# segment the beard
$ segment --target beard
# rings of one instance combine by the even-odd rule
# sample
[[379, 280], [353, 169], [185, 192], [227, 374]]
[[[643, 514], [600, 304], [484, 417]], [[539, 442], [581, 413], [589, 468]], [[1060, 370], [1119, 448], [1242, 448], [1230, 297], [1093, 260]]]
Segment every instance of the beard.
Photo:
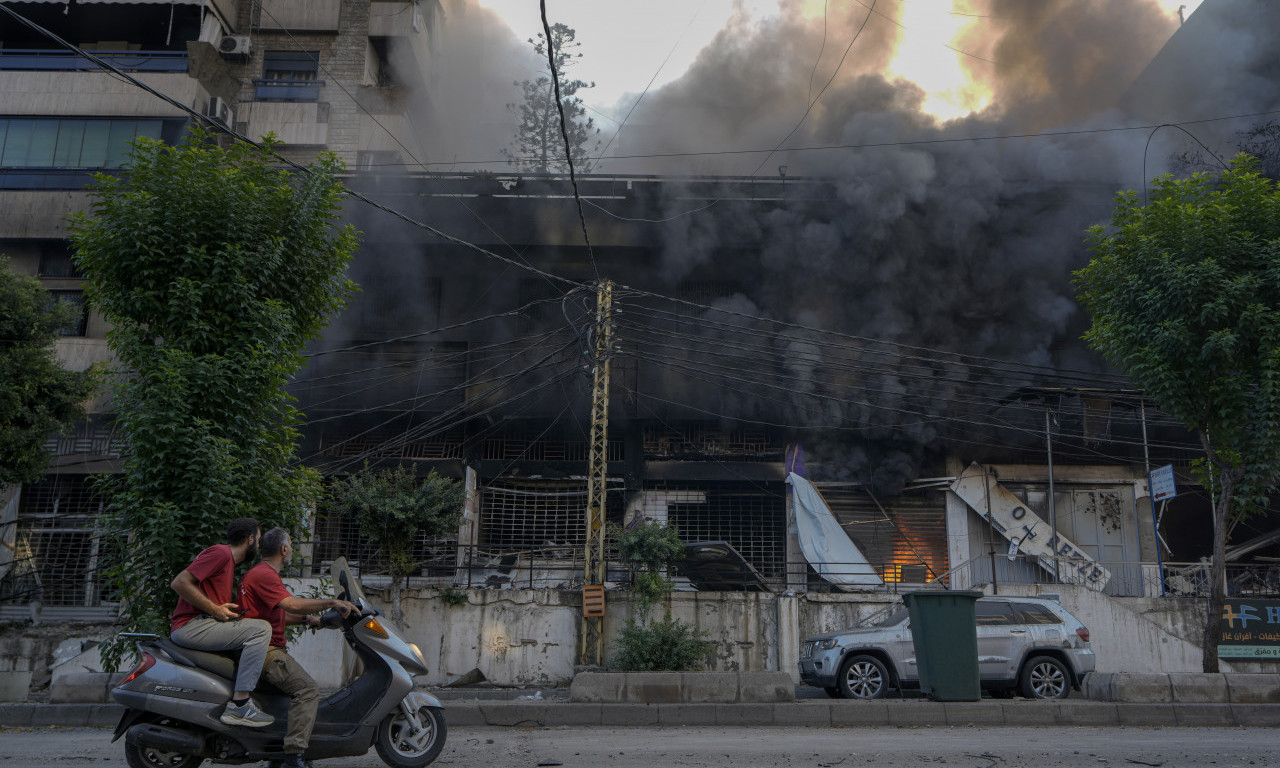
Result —
[[251, 562], [257, 559], [259, 552], [259, 548], [257, 542], [255, 542], [250, 545], [246, 551], [245, 558], [246, 562]]

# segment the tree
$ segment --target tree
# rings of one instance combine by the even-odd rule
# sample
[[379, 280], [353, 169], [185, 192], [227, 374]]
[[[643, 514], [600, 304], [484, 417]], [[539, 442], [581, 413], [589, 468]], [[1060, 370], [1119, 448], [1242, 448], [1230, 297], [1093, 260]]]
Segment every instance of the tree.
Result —
[[[565, 144], [547, 50], [547, 37], [540, 32], [536, 39], [527, 40], [547, 66], [547, 75], [517, 83], [522, 89], [523, 104], [508, 104], [508, 108], [518, 114], [519, 122], [512, 150], [503, 150], [503, 154], [522, 170], [534, 172], [566, 172], [570, 169], [565, 153]], [[575, 41], [577, 31], [565, 25], [558, 23], [551, 27], [551, 44], [564, 114], [564, 130], [568, 135], [575, 171], [588, 172], [592, 163], [586, 146], [599, 132], [591, 118], [587, 116], [581, 98], [576, 95], [581, 89], [594, 87], [594, 83], [567, 78], [566, 70], [583, 54], [571, 52], [581, 44]]]
[[1155, 179], [1150, 202], [1144, 205], [1132, 190], [1118, 195], [1110, 227], [1095, 226], [1087, 232], [1093, 260], [1075, 275], [1080, 298], [1093, 320], [1085, 339], [1125, 372], [1160, 408], [1198, 433], [1215, 494], [1209, 609], [1203, 644], [1203, 671], [1218, 671], [1217, 640], [1225, 597], [1225, 544], [1237, 521], [1263, 510], [1280, 471], [1280, 190], [1255, 170], [1255, 160], [1242, 154], [1221, 175], [1197, 174], [1184, 180], [1166, 176]]
[[708, 640], [709, 633], [691, 624], [672, 617], [669, 608], [661, 620], [649, 621], [649, 614], [653, 603], [669, 594], [675, 585], [668, 577], [672, 565], [685, 556], [685, 546], [675, 526], [642, 521], [637, 525], [613, 532], [613, 543], [619, 557], [629, 565], [634, 577], [631, 591], [635, 597], [639, 621], [629, 618], [619, 632], [613, 666], [621, 671], [691, 671], [703, 668], [706, 656], [714, 649], [714, 643]]
[[457, 530], [465, 491], [459, 482], [439, 475], [432, 469], [424, 479], [418, 478], [414, 468], [405, 466], [379, 471], [372, 470], [366, 465], [361, 471], [335, 483], [330, 492], [333, 513], [356, 521], [361, 535], [375, 543], [386, 562], [391, 580], [392, 604], [392, 621], [402, 623], [401, 590], [405, 579], [417, 566], [414, 550], [419, 533], [433, 539]]
[[[97, 175], [90, 187], [91, 213], [72, 217], [72, 239], [87, 282], [87, 297], [112, 325], [106, 337], [123, 373], [113, 384], [115, 415], [127, 447], [122, 474], [103, 479], [107, 539], [127, 543], [108, 550], [106, 576], [123, 600], [122, 622], [128, 630], [164, 634], [176, 597], [168, 583], [201, 549], [222, 539], [229, 519], [255, 516], [265, 529], [275, 525], [297, 532], [321, 491], [318, 472], [296, 464], [295, 450], [301, 418], [284, 386], [304, 364], [303, 345], [316, 338], [355, 288], [343, 274], [357, 245], [353, 228], [336, 226], [340, 213], [339, 160], [327, 153], [305, 174], [270, 166], [268, 153], [242, 143], [222, 150], [198, 129], [177, 147], [139, 138], [131, 153], [131, 169], [121, 176]], [[107, 646], [104, 658], [114, 667], [128, 649], [118, 640]]]
[[42, 475], [50, 459], [44, 445], [50, 434], [64, 432], [86, 417], [83, 404], [93, 393], [94, 378], [91, 372], [74, 372], [61, 367], [55, 356], [55, 344], [60, 330], [80, 309], [70, 304], [55, 302], [35, 278], [11, 272], [8, 258], [0, 256], [0, 500], [8, 486], [34, 481]]

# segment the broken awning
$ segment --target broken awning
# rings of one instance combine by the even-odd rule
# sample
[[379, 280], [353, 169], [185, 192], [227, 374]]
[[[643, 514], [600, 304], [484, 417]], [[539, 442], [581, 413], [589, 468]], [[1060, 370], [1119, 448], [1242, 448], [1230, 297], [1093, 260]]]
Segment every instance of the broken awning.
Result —
[[1054, 530], [1014, 494], [1002, 485], [975, 461], [948, 487], [981, 517], [990, 521], [992, 528], [1011, 542], [1009, 553], [1011, 558], [1019, 551], [1032, 557], [1039, 566], [1065, 583], [1082, 585], [1101, 591], [1112, 576], [1110, 572], [1064, 536]]
[[884, 582], [837, 521], [819, 492], [810, 482], [794, 473], [789, 473], [786, 482], [793, 488], [793, 507], [800, 547], [810, 566], [824, 579], [834, 584], [845, 586], [882, 586]]

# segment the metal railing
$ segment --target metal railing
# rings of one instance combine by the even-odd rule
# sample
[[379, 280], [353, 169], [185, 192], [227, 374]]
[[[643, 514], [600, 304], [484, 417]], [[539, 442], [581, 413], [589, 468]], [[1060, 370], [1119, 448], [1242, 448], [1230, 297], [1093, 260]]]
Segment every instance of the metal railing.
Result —
[[314, 101], [319, 98], [319, 88], [326, 83], [322, 80], [312, 79], [254, 79], [255, 91], [255, 98], [259, 100], [297, 100]]
[[[1209, 594], [1209, 564], [1207, 560], [1196, 562], [1165, 562], [1161, 564], [1140, 561], [1104, 562], [1063, 557], [1057, 559], [1058, 575], [1043, 567], [1039, 557], [1020, 554], [1011, 559], [1004, 555], [994, 557], [996, 568], [995, 585], [1045, 586], [1082, 583], [1071, 575], [1099, 565], [1106, 568], [1110, 575], [1101, 591], [1113, 596], [1176, 597], [1204, 598]], [[1226, 567], [1226, 592], [1228, 597], [1280, 597], [1280, 564], [1231, 564]], [[952, 587], [957, 585], [985, 587], [993, 583], [990, 555], [982, 555], [954, 567], [933, 582]]]
[[[57, 71], [81, 71], [102, 69], [99, 65], [86, 57], [69, 51], [36, 49], [0, 49], [0, 70]], [[104, 51], [91, 51], [95, 56], [112, 64], [125, 71], [158, 72], [186, 72], [188, 68], [188, 57], [185, 51]]]

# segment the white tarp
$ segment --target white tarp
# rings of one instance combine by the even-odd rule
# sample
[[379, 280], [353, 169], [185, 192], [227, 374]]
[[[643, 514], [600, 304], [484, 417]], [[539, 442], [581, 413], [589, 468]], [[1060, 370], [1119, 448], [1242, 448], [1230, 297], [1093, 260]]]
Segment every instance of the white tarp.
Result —
[[794, 473], [789, 473], [786, 482], [793, 487], [793, 507], [800, 547], [810, 566], [825, 580], [841, 586], [883, 586], [883, 581], [839, 524], [819, 492], [810, 482]]

